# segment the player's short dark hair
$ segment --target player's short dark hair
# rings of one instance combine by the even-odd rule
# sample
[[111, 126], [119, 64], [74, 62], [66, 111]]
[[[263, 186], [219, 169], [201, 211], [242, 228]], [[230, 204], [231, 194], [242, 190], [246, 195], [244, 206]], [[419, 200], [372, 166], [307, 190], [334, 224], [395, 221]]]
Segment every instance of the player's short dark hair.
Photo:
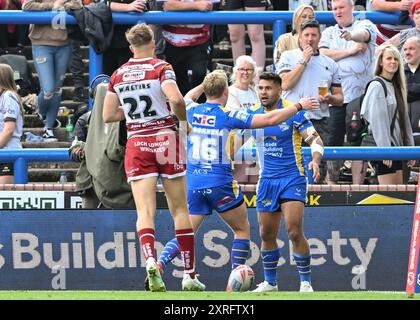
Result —
[[311, 20], [307, 20], [302, 23], [301, 26], [300, 32], [302, 32], [307, 28], [317, 28], [320, 35], [321, 33], [320, 26], [319, 22], [315, 19], [309, 19]]
[[259, 77], [260, 80], [263, 80], [272, 81], [276, 83], [281, 86], [282, 82], [282, 81], [279, 75], [275, 73], [271, 72], [263, 72]]

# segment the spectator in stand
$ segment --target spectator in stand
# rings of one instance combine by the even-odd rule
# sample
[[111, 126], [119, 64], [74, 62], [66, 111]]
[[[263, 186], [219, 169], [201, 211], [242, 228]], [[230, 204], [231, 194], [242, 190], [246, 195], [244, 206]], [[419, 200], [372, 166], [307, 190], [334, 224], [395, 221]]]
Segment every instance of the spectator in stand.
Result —
[[[260, 102], [256, 89], [257, 67], [255, 60], [250, 56], [245, 55], [237, 58], [230, 78], [232, 85], [229, 86], [229, 93], [226, 105], [226, 109], [231, 110], [241, 110], [245, 111], [256, 105]], [[248, 179], [253, 175], [256, 179], [259, 174], [259, 167], [257, 162], [248, 160], [246, 161], [232, 162], [232, 167], [235, 174], [235, 177], [243, 172], [245, 173]], [[249, 139], [244, 147], [251, 149], [254, 145], [254, 139]], [[235, 130], [230, 134], [234, 135]], [[231, 141], [233, 144], [233, 139]]]
[[[279, 67], [277, 71], [282, 79], [282, 86], [283, 92], [282, 97], [285, 103], [299, 101], [300, 98], [307, 96], [319, 96], [320, 108], [316, 110], [307, 111], [307, 116], [311, 121], [323, 141], [327, 141], [329, 130], [328, 123], [330, 115], [329, 109], [330, 105], [337, 106], [342, 106], [343, 102], [343, 94], [341, 86], [341, 78], [338, 65], [334, 60], [319, 52], [319, 42], [321, 38], [321, 33], [318, 21], [314, 20], [308, 20], [303, 23], [299, 35], [299, 41], [300, 47], [293, 50], [286, 51], [281, 55]], [[321, 162], [319, 183], [323, 183], [326, 175], [325, 162]], [[318, 88], [323, 87], [324, 93]]]
[[[16, 43], [16, 47], [15, 54], [23, 54], [24, 46], [27, 40], [28, 30], [27, 25], [10, 25], [0, 24], [0, 55], [9, 53], [10, 44], [11, 42]], [[0, 0], [0, 10], [21, 10], [23, 0]]]
[[[165, 54], [164, 56], [165, 46], [165, 41], [162, 34], [162, 25], [151, 25], [154, 34], [155, 44], [156, 45], [155, 52], [156, 58], [160, 59], [165, 60]], [[155, 0], [148, 0], [146, 8], [147, 9], [151, 11], [163, 11], [163, 1]]]
[[[23, 130], [23, 107], [18, 94], [16, 84], [13, 76], [14, 72], [10, 66], [5, 64], [0, 64], [0, 149], [22, 149], [21, 142], [20, 142]], [[0, 163], [0, 184], [13, 184], [14, 180], [13, 173], [14, 172], [13, 163]]]
[[[345, 124], [346, 106], [349, 102], [363, 94], [367, 83], [373, 78], [375, 45], [377, 33], [377, 30], [374, 24], [368, 20], [358, 20], [353, 17], [354, 7], [354, 0], [332, 0], [332, 9], [337, 24], [327, 28], [323, 32], [320, 44], [320, 52], [334, 60], [338, 65], [342, 79], [342, 84], [344, 95], [344, 106], [334, 106], [330, 108], [330, 121], [329, 126], [330, 134], [327, 143], [330, 146], [342, 146], [344, 142], [345, 132]], [[352, 161], [352, 176], [354, 184], [363, 184], [366, 170], [367, 164], [362, 161]], [[337, 183], [339, 177], [340, 161], [328, 161], [329, 183], [333, 184]]]
[[271, 4], [274, 11], [289, 11], [289, 5], [287, 1], [271, 1]]
[[[259, 74], [264, 70], [266, 57], [266, 47], [264, 35], [264, 25], [254, 24], [248, 24], [247, 29], [249, 37], [251, 43], [252, 55], [257, 64], [257, 70]], [[240, 56], [246, 54], [245, 43], [246, 32], [245, 31], [245, 25], [239, 24], [228, 24], [230, 39], [232, 47], [232, 54], [234, 61]], [[268, 4], [268, 0], [227, 0], [226, 10], [239, 11], [265, 11]]]
[[71, 60], [69, 68], [73, 76], [74, 92], [73, 97], [73, 101], [78, 102], [87, 102], [88, 98], [85, 93], [83, 77], [84, 69], [84, 64], [82, 59], [81, 50], [81, 41], [77, 40], [71, 40], [71, 45], [72, 49]]
[[91, 81], [90, 87], [90, 91], [93, 102], [93, 109], [83, 114], [77, 119], [74, 132], [75, 137], [69, 150], [69, 153], [73, 161], [80, 162], [80, 166], [76, 175], [76, 190], [82, 199], [82, 208], [97, 208], [128, 209], [136, 208], [129, 184], [126, 183], [126, 176], [124, 168], [124, 158], [125, 148], [119, 142], [125, 128], [116, 123], [109, 124], [105, 125], [102, 119], [103, 103], [110, 77], [101, 73]]
[[278, 69], [281, 55], [284, 51], [295, 49], [299, 47], [298, 35], [300, 31], [300, 27], [303, 22], [307, 20], [311, 20], [315, 18], [315, 12], [313, 7], [309, 5], [304, 4], [297, 7], [295, 11], [293, 17], [293, 30], [289, 33], [283, 34], [276, 40], [275, 47], [273, 54], [275, 67]]
[[[132, 53], [129, 47], [129, 45], [125, 37], [125, 32], [131, 26], [125, 25], [115, 25], [112, 39], [111, 44], [105, 51], [103, 57], [104, 74], [111, 76], [112, 73], [123, 64], [127, 62], [132, 56]], [[108, 0], [108, 4], [113, 12], [142, 12], [146, 9], [145, 1], [141, 0]]]
[[291, 11], [295, 11], [299, 6], [303, 5], [307, 5], [312, 6], [314, 10], [319, 11], [325, 11], [329, 10], [328, 5], [328, 1], [326, 0], [289, 0], [289, 10]]
[[[52, 129], [62, 125], [57, 119], [58, 110], [61, 102], [63, 80], [70, 60], [71, 51], [71, 47], [65, 24], [50, 25], [30, 24], [30, 30], [29, 37], [32, 43], [32, 52], [34, 64], [39, 77], [40, 86], [41, 88], [38, 97], [38, 103], [39, 115], [45, 124], [43, 135], [44, 141], [50, 142], [57, 141]], [[28, 11], [42, 11], [63, 10], [64, 0], [25, 0], [22, 9]]]
[[[394, 0], [367, 0], [367, 10], [370, 11], [395, 12], [401, 12], [400, 22], [405, 22], [409, 17], [409, 10], [416, 0], [404, 0], [400, 1]], [[378, 32], [376, 43], [380, 45], [387, 41], [397, 34], [401, 31], [410, 28], [410, 25], [405, 24], [397, 25], [381, 24], [377, 24]]]
[[415, 25], [415, 27], [409, 28], [401, 31], [383, 44], [387, 45], [393, 45], [398, 48], [401, 54], [402, 52], [402, 47], [407, 39], [413, 36], [416, 36], [420, 38], [420, 1], [416, 1], [412, 6], [410, 10], [410, 16], [413, 21]]
[[255, 105], [259, 102], [258, 95], [255, 89], [257, 72], [257, 68], [255, 60], [252, 57], [244, 55], [237, 58], [231, 77], [232, 84], [229, 88], [229, 94], [225, 109], [232, 110], [238, 110], [240, 109], [245, 110]]
[[[166, 41], [166, 46], [165, 51], [166, 61], [172, 65], [176, 75], [177, 83], [182, 94], [184, 95], [191, 89], [201, 84], [207, 72], [208, 58], [208, 52], [210, 37], [210, 25], [163, 25], [163, 36]], [[213, 5], [211, 1], [203, 0], [205, 1], [183, 0], [179, 1], [175, 0], [169, 0], [164, 3], [163, 9], [166, 11], [198, 11], [207, 12], [213, 10]]]
[[[383, 79], [386, 85], [387, 93], [387, 97], [382, 86], [378, 81], [372, 82], [369, 86], [363, 101], [361, 109], [361, 114], [368, 123], [368, 135], [363, 138], [362, 146], [376, 146], [380, 147], [403, 146], [414, 146], [414, 141], [407, 106], [407, 92], [403, 65], [401, 56], [398, 50], [392, 45], [382, 45], [376, 62], [374, 75]], [[372, 162], [378, 177], [379, 184], [403, 184], [402, 161], [383, 160]], [[412, 167], [416, 161], [410, 160], [407, 166]]]
[[416, 146], [420, 146], [420, 67], [419, 69], [420, 61], [420, 39], [417, 37], [411, 37], [404, 43], [403, 48], [404, 56], [406, 63], [404, 67], [405, 74], [407, 85], [407, 94], [408, 110], [411, 122], [412, 131], [413, 131], [414, 142]]

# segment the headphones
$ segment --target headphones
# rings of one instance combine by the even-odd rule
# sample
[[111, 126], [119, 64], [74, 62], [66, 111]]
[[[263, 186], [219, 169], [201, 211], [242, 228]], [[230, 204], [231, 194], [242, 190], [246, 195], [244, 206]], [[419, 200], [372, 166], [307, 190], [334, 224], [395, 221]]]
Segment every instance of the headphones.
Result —
[[104, 74], [99, 74], [92, 80], [89, 86], [89, 94], [92, 99], [94, 99], [96, 91], [96, 87], [101, 83], [108, 83], [110, 82], [110, 78], [108, 75]]

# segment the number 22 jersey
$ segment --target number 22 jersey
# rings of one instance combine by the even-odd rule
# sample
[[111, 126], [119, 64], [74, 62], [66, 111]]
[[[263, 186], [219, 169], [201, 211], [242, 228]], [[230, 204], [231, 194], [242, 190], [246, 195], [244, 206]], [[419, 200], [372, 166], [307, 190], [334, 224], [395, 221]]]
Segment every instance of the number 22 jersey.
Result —
[[167, 100], [160, 88], [170, 81], [175, 82], [176, 80], [175, 74], [171, 65], [163, 60], [151, 58], [146, 58], [138, 59], [132, 58], [119, 68], [112, 74], [108, 89], [109, 92], [116, 93], [123, 108], [126, 120], [128, 135], [129, 139], [135, 136], [147, 136], [159, 134], [159, 131], [166, 128], [174, 128], [175, 126]]

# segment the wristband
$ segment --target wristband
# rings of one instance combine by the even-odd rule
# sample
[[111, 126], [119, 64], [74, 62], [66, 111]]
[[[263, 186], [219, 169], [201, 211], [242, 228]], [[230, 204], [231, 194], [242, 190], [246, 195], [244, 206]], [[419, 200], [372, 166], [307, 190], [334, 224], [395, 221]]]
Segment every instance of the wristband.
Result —
[[302, 110], [303, 109], [303, 105], [302, 107], [301, 102], [300, 104], [299, 102], [295, 104], [295, 106], [298, 112]]

